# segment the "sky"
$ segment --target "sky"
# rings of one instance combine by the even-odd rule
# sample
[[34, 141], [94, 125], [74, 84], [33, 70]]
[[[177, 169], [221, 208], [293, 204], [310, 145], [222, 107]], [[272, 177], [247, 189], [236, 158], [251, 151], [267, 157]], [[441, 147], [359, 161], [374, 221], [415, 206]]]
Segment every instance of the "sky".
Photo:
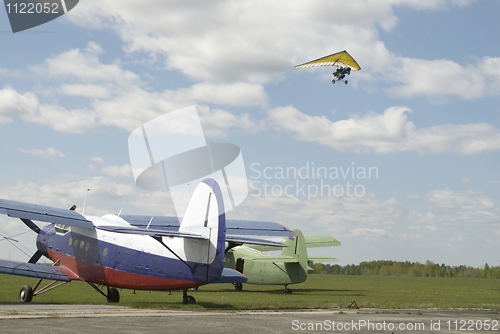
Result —
[[[244, 202], [226, 214], [228, 218], [275, 221], [310, 235], [331, 235], [343, 243], [341, 247], [311, 250], [312, 254], [336, 256], [342, 265], [374, 260], [416, 261], [480, 267], [500, 265], [500, 115], [500, 41], [498, 37], [500, 2], [493, 0], [400, 0], [302, 1], [247, 0], [233, 1], [185, 1], [83, 0], [67, 14], [41, 26], [13, 34], [5, 11], [0, 11], [0, 198], [65, 208], [76, 204], [80, 213], [86, 195], [85, 214], [100, 215], [112, 213], [158, 215], [175, 215], [170, 192], [138, 189], [132, 175], [127, 140], [133, 130], [156, 117], [195, 104], [208, 143], [232, 143], [240, 147], [246, 170], [249, 193]], [[0, 234], [17, 240], [0, 239], [1, 258], [26, 261], [35, 250], [35, 234], [17, 219], [0, 217]], [[331, 83], [333, 67], [293, 69], [295, 65], [346, 49], [362, 67], [348, 76], [349, 84]]]

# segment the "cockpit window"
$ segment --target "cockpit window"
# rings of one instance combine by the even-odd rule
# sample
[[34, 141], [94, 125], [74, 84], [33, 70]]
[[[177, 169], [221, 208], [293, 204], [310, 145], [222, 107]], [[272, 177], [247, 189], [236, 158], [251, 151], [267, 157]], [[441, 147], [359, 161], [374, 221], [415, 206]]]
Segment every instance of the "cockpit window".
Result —
[[69, 225], [59, 224], [55, 224], [55, 229], [56, 233], [61, 234], [65, 234], [69, 232], [70, 228], [70, 226]]

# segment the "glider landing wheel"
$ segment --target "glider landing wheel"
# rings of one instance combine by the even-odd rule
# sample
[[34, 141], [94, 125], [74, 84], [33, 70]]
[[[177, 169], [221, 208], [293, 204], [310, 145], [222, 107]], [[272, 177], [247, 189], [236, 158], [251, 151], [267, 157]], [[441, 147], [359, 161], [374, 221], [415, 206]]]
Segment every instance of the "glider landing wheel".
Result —
[[347, 85], [348, 84], [348, 80], [345, 80], [345, 84]]
[[24, 303], [28, 303], [32, 301], [33, 296], [33, 292], [32, 287], [28, 285], [23, 285], [19, 293], [19, 302]]
[[120, 297], [119, 292], [116, 288], [110, 287], [108, 287], [107, 301], [111, 303], [119, 303]]
[[241, 283], [235, 283], [234, 286], [236, 291], [241, 291], [243, 287], [243, 284]]
[[292, 294], [292, 290], [289, 288], [285, 287], [285, 293], [288, 294]]
[[335, 84], [336, 81], [334, 80], [332, 80], [332, 84]]

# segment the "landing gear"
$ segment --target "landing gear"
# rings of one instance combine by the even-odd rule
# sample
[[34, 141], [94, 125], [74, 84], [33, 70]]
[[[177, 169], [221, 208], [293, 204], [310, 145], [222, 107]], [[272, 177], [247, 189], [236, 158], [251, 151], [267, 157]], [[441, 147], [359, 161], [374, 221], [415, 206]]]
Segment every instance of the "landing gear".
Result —
[[107, 287], [107, 301], [111, 303], [119, 303], [120, 299], [119, 291], [115, 288], [111, 287]]
[[19, 302], [24, 303], [28, 303], [32, 301], [33, 295], [33, 289], [28, 285], [23, 285], [19, 293]]
[[22, 303], [28, 303], [32, 301], [33, 297], [41, 294], [56, 288], [68, 282], [64, 281], [53, 281], [46, 285], [45, 287], [38, 289], [42, 281], [40, 278], [36, 285], [35, 285], [33, 289], [31, 286], [27, 285], [22, 286], [22, 287], [19, 293], [19, 302]]
[[120, 299], [119, 291], [116, 288], [112, 287], [107, 287], [107, 294], [104, 293], [95, 283], [91, 282], [87, 282], [93, 289], [99, 293], [105, 297], [106, 297], [107, 301], [111, 303], [119, 303]]
[[285, 293], [288, 294], [292, 294], [292, 291], [289, 287], [288, 289], [286, 284], [285, 286]]
[[187, 295], [187, 289], [184, 289], [183, 292], [183, 304], [196, 304], [196, 300], [193, 296]]
[[243, 284], [241, 283], [233, 283], [234, 286], [236, 291], [241, 291], [243, 287]]
[[336, 84], [334, 83], [338, 81], [342, 81], [347, 85], [348, 84], [348, 80], [345, 80], [339, 79], [337, 80], [332, 80], [332, 84]]

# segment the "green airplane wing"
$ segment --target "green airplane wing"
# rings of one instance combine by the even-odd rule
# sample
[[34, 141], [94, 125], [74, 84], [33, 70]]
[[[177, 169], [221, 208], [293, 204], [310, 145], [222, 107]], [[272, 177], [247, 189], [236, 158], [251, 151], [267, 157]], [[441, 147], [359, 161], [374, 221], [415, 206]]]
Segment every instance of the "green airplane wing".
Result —
[[305, 237], [306, 241], [306, 244], [307, 248], [323, 247], [327, 247], [340, 246], [341, 244], [338, 240], [332, 237], [328, 236], [307, 236]]
[[[306, 244], [306, 248], [328, 247], [341, 246], [341, 243], [336, 239], [332, 237], [328, 236], [305, 236]], [[246, 245], [252, 248], [261, 252], [274, 251], [276, 250], [276, 247], [271, 246], [257, 245]]]
[[327, 256], [308, 256], [308, 262], [314, 262], [318, 263], [329, 262], [339, 262], [339, 260], [335, 258]]

